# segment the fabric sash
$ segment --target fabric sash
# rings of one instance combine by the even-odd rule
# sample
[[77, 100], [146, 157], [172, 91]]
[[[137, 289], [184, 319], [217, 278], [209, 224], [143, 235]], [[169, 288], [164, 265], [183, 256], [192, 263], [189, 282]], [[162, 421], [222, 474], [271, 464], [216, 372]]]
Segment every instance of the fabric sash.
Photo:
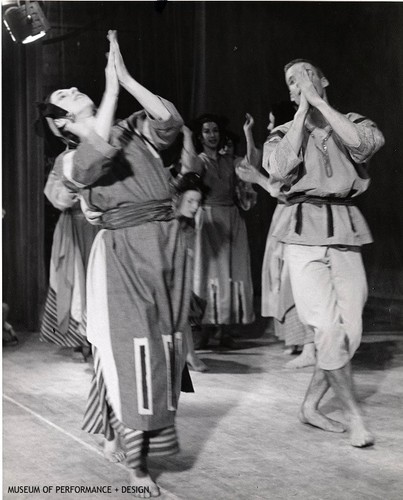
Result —
[[327, 212], [327, 222], [328, 236], [329, 238], [334, 236], [334, 232], [333, 215], [331, 206], [334, 205], [355, 206], [354, 201], [351, 197], [343, 198], [331, 196], [326, 197], [310, 196], [303, 193], [297, 193], [286, 199], [285, 204], [288, 205], [293, 205], [297, 204], [295, 232], [300, 235], [302, 231], [302, 207], [304, 203], [308, 203], [316, 205], [325, 205]]
[[101, 214], [100, 224], [103, 229], [117, 229], [141, 225], [148, 222], [157, 221], [168, 221], [174, 219], [174, 213], [171, 199], [164, 200], [152, 200], [148, 202], [140, 203], [134, 203], [129, 205], [116, 207]]

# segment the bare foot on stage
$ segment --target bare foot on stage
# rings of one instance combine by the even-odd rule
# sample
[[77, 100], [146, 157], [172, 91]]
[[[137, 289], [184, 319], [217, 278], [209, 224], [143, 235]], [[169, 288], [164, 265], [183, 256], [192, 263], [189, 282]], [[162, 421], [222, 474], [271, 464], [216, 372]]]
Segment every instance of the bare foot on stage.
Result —
[[315, 347], [313, 343], [305, 344], [302, 352], [299, 356], [285, 364], [285, 368], [295, 369], [307, 367], [316, 365]]
[[350, 437], [351, 445], [355, 447], [366, 447], [374, 445], [375, 441], [374, 437], [371, 433], [366, 427], [361, 417], [357, 416], [358, 417], [352, 417], [350, 421]]
[[283, 353], [286, 355], [295, 355], [300, 353], [300, 350], [298, 345], [293, 345], [295, 346], [289, 346], [284, 349]]
[[318, 410], [315, 409], [301, 408], [298, 417], [301, 422], [321, 429], [330, 432], [340, 433], [345, 432], [345, 428], [343, 424], [329, 418], [324, 415]]
[[131, 469], [129, 473], [130, 479], [131, 492], [135, 497], [142, 498], [147, 498], [156, 497], [160, 496], [160, 492], [159, 488], [155, 482], [151, 478], [147, 469], [148, 468], [140, 467], [142, 468]]
[[126, 456], [123, 450], [120, 445], [120, 439], [116, 436], [112, 441], [105, 440], [104, 442], [103, 453], [106, 459], [113, 463], [122, 462]]
[[209, 369], [206, 364], [202, 361], [196, 356], [189, 356], [188, 354], [187, 361], [187, 362], [191, 370], [199, 372], [205, 372], [209, 371]]

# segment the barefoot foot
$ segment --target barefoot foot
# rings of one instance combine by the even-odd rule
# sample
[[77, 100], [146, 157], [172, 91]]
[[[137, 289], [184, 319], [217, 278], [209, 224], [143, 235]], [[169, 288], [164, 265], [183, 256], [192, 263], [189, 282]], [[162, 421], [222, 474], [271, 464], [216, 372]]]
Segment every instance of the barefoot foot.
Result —
[[352, 446], [361, 448], [370, 446], [374, 445], [375, 441], [374, 437], [371, 433], [366, 427], [361, 417], [357, 416], [358, 417], [352, 417], [350, 421], [350, 441]]
[[129, 473], [129, 477], [131, 489], [131, 493], [138, 498], [147, 498], [156, 497], [160, 496], [160, 492], [159, 488], [155, 482], [151, 478], [147, 469], [147, 468], [142, 467], [134, 469], [131, 469]]
[[300, 350], [298, 345], [292, 345], [294, 346], [289, 346], [284, 349], [283, 353], [286, 355], [293, 355], [300, 354], [301, 351]]
[[122, 462], [126, 456], [122, 448], [121, 449], [119, 438], [115, 437], [112, 441], [105, 440], [104, 442], [103, 453], [106, 459], [113, 463]]
[[312, 355], [308, 353], [302, 352], [299, 356], [285, 364], [285, 368], [294, 369], [302, 368], [311, 366], [315, 366], [316, 362], [316, 358], [315, 355]]
[[302, 368], [310, 366], [314, 366], [316, 363], [316, 356], [314, 343], [308, 343], [303, 346], [302, 353], [298, 357], [293, 360], [288, 362], [285, 366], [286, 368], [295, 369]]
[[209, 371], [209, 369], [206, 364], [202, 361], [196, 356], [188, 356], [187, 361], [188, 364], [191, 370], [199, 372], [205, 372]]
[[345, 432], [345, 428], [343, 424], [329, 418], [324, 415], [318, 410], [313, 409], [301, 408], [298, 417], [301, 422], [321, 429], [330, 432], [340, 433]]

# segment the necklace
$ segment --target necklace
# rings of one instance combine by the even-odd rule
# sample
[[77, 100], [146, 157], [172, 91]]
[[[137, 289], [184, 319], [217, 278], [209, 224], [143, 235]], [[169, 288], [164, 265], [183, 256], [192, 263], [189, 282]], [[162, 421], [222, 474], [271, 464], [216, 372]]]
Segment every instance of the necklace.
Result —
[[316, 141], [313, 133], [315, 129], [311, 129], [307, 127], [310, 133], [314, 139], [315, 146], [322, 155], [323, 160], [326, 174], [327, 177], [332, 177], [333, 173], [328, 151], [327, 141], [331, 136], [333, 132], [333, 128], [330, 128], [326, 135], [321, 141], [321, 145], [319, 146]]

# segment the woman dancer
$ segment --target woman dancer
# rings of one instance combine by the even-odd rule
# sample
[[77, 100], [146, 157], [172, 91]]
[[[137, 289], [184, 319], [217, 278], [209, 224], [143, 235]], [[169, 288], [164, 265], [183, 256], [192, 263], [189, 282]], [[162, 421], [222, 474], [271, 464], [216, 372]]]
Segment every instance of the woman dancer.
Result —
[[[159, 489], [148, 473], [147, 456], [166, 455], [179, 451], [174, 424], [186, 352], [184, 335], [187, 325], [191, 285], [191, 257], [180, 221], [174, 217], [171, 198], [169, 169], [164, 168], [159, 152], [173, 142], [183, 123], [173, 104], [149, 92], [129, 74], [122, 59], [115, 32], [109, 32], [110, 49], [106, 71], [106, 89], [100, 106], [95, 116], [93, 102], [75, 88], [58, 90], [52, 94], [51, 102], [67, 111], [69, 115], [57, 121], [58, 126], [80, 138], [76, 151], [63, 157], [63, 173], [68, 180], [80, 188], [89, 216], [103, 227], [93, 243], [87, 274], [87, 335], [93, 345], [96, 375], [90, 395], [85, 422], [89, 431], [101, 431], [107, 436], [117, 431], [123, 438], [132, 487], [145, 486], [150, 496], [159, 496]], [[112, 126], [120, 86], [124, 87], [142, 106], [143, 110]], [[102, 428], [88, 427], [98, 419]], [[138, 488], [137, 496], [145, 496]]]
[[[78, 189], [74, 186], [67, 187], [62, 180], [62, 155], [60, 155], [48, 177], [44, 192], [46, 196], [53, 206], [62, 212], [55, 227], [51, 257], [49, 279], [49, 287], [40, 330], [40, 339], [60, 346], [71, 347], [82, 354], [84, 361], [89, 356], [90, 348], [85, 333], [85, 272], [92, 243], [98, 231], [98, 227], [88, 223], [80, 207]], [[42, 109], [42, 113], [48, 117], [56, 111], [46, 103]], [[70, 145], [64, 154], [71, 150]]]
[[[188, 247], [193, 249], [194, 245], [194, 219], [206, 193], [206, 189], [199, 174], [193, 172], [189, 172], [178, 176], [173, 183], [174, 189], [174, 205], [177, 215], [181, 222], [189, 239]], [[192, 370], [200, 372], [205, 372], [209, 369], [204, 362], [199, 359], [195, 352], [192, 331], [200, 325], [205, 308], [205, 302], [199, 297], [192, 293], [189, 316], [189, 326], [186, 337], [188, 354], [186, 360], [188, 365]], [[185, 137], [184, 144], [188, 141], [191, 136], [191, 131], [184, 126], [182, 129]]]
[[[232, 348], [236, 346], [229, 333], [229, 325], [250, 323], [254, 320], [253, 303], [253, 289], [250, 268], [250, 260], [246, 227], [237, 204], [247, 210], [251, 205], [250, 200], [242, 195], [246, 191], [237, 188], [243, 182], [238, 180], [234, 170], [238, 159], [226, 154], [219, 154], [224, 131], [219, 116], [206, 114], [197, 118], [194, 134], [198, 156], [198, 168], [209, 191], [196, 222], [195, 270], [194, 293], [208, 302], [202, 324], [219, 326], [218, 337], [221, 345]], [[208, 342], [208, 335], [204, 330], [196, 345], [197, 349], [205, 347]], [[248, 118], [246, 129], [248, 132], [253, 124]], [[249, 197], [251, 191], [246, 190]]]

